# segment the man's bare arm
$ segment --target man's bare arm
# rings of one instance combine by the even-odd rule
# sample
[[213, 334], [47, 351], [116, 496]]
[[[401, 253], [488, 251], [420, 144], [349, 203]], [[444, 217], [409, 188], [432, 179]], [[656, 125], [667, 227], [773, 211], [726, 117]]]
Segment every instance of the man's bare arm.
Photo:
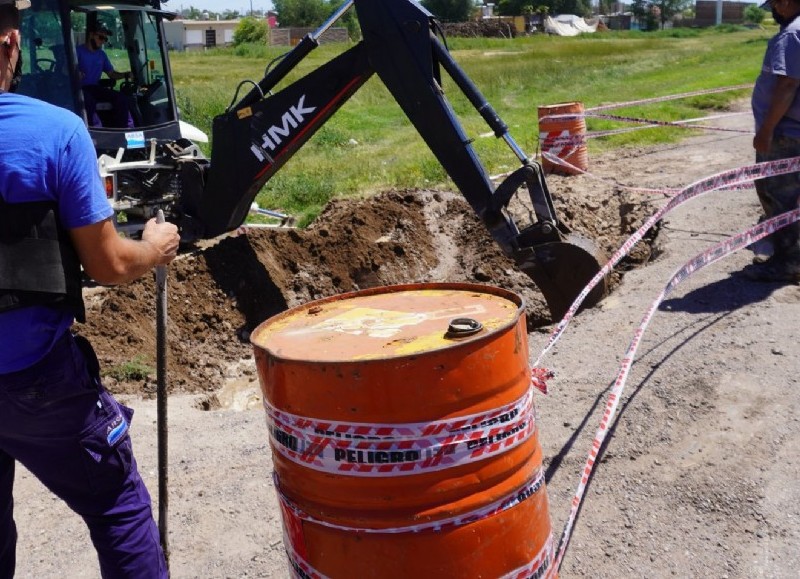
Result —
[[108, 219], [98, 223], [70, 230], [70, 234], [84, 269], [89, 276], [100, 284], [109, 285], [123, 284], [135, 280], [151, 270], [154, 266], [167, 264], [175, 258], [180, 240], [177, 228], [173, 223], [158, 223], [153, 218], [146, 224], [141, 240], [133, 240], [120, 237], [111, 220]]

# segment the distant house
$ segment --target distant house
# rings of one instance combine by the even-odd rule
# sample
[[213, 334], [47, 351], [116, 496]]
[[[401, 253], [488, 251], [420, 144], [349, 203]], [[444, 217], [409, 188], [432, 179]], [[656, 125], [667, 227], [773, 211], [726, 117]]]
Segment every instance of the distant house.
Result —
[[[695, 16], [693, 21], [693, 25], [699, 27], [708, 27], [717, 25], [717, 0], [697, 0], [695, 7]], [[750, 3], [727, 1], [723, 1], [721, 8], [721, 23], [726, 24], [740, 24], [744, 23], [744, 12], [747, 7], [757, 3]]]
[[232, 45], [235, 31], [239, 24], [238, 20], [175, 20], [171, 22], [164, 22], [165, 33], [169, 48], [176, 51], [201, 50], [208, 48], [228, 46]]

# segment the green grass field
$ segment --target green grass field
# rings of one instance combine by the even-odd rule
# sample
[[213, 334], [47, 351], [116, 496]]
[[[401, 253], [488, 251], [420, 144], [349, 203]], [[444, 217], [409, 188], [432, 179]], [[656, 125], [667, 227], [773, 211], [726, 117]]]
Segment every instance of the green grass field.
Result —
[[[768, 38], [774, 33], [774, 29], [750, 30], [726, 27], [704, 30], [678, 29], [653, 33], [607, 32], [568, 38], [541, 35], [515, 39], [448, 39], [447, 43], [454, 57], [511, 129], [511, 136], [531, 156], [538, 148], [537, 107], [578, 100], [588, 107], [753, 83], [758, 73]], [[300, 216], [300, 224], [308, 223], [333, 196], [362, 196], [390, 188], [451, 187], [447, 177], [380, 81], [373, 77], [267, 185], [257, 198], [259, 205]], [[200, 52], [171, 54], [181, 117], [210, 134], [211, 120], [229, 106], [241, 80], [260, 80], [268, 63], [286, 50], [248, 46]], [[503, 141], [479, 136], [490, 131], [486, 124], [447, 77], [444, 82], [445, 93], [490, 174], [518, 166], [516, 159]], [[748, 97], [750, 89], [744, 89], [612, 110], [612, 114], [668, 121], [700, 117], [726, 109], [733, 100]], [[689, 134], [686, 128], [652, 128], [589, 141], [589, 154], [610, 148], [673, 142]], [[324, 45], [309, 55], [285, 82], [294, 80], [345, 50], [347, 46]], [[611, 121], [588, 119], [588, 132], [633, 126]], [[250, 89], [243, 86], [241, 96]]]

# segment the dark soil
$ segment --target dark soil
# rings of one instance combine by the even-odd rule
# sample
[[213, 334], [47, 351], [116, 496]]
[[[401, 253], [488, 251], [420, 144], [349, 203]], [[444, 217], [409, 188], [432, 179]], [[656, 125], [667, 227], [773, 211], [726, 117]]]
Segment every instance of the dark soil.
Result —
[[[421, 282], [468, 282], [498, 285], [525, 297], [530, 328], [551, 323], [549, 312], [537, 287], [501, 251], [465, 200], [458, 193], [427, 191], [391, 191], [363, 200], [333, 200], [308, 229], [244, 229], [206, 248], [183, 255], [168, 268], [168, 390], [186, 392], [213, 392], [241, 373], [253, 372], [248, 362], [252, 351], [248, 339], [251, 331], [270, 316], [310, 300], [376, 286]], [[89, 323], [75, 327], [92, 341], [105, 371], [107, 386], [116, 393], [149, 395], [155, 392], [156, 292], [154, 280], [149, 276], [130, 285], [91, 292], [87, 302]], [[559, 217], [572, 231], [594, 241], [601, 250], [610, 254], [647, 218], [653, 208], [631, 200], [626, 193], [594, 195], [586, 192], [585, 177], [549, 177]], [[619, 270], [647, 262], [651, 255], [650, 244], [640, 244]], [[522, 227], [530, 221], [524, 202], [512, 204]], [[124, 370], [132, 365], [149, 367], [147, 379]], [[621, 276], [616, 272], [610, 283], [613, 288]]]

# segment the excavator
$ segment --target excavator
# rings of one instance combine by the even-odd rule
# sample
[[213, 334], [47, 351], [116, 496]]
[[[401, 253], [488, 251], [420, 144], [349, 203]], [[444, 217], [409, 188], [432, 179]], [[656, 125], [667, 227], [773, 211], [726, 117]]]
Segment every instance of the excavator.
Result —
[[[602, 257], [590, 240], [575, 235], [558, 218], [540, 164], [530, 159], [509, 134], [507, 126], [449, 52], [437, 18], [414, 0], [347, 0], [329, 18], [268, 68], [260, 81], [243, 81], [236, 89], [231, 106], [213, 119], [210, 158], [206, 157], [197, 143], [208, 139], [202, 132], [179, 118], [164, 23], [177, 17], [158, 0], [34, 0], [30, 9], [24, 11], [22, 29], [24, 68], [18, 92], [70, 110], [85, 119], [97, 152], [98, 165], [120, 234], [135, 236], [159, 210], [180, 228], [184, 241], [213, 238], [239, 228], [247, 218], [257, 194], [334, 113], [375, 74], [380, 79], [505, 254], [539, 286], [554, 320], [559, 320], [586, 285], [600, 270]], [[115, 68], [131, 72], [117, 90], [126, 97], [133, 126], [115, 127], [111, 121], [111, 103], [97, 102], [93, 114], [88, 115], [76, 53], [87, 32], [99, 25], [109, 32], [128, 59]], [[444, 93], [442, 70], [472, 104], [498, 139], [503, 139], [520, 165], [497, 186], [492, 182]], [[320, 44], [320, 38], [351, 9], [355, 10], [363, 39], [286, 87], [280, 84], [295, 67]], [[536, 221], [520, 228], [509, 211], [509, 202], [526, 189]], [[584, 306], [596, 304], [606, 293], [605, 283], [600, 283], [586, 296]]]

